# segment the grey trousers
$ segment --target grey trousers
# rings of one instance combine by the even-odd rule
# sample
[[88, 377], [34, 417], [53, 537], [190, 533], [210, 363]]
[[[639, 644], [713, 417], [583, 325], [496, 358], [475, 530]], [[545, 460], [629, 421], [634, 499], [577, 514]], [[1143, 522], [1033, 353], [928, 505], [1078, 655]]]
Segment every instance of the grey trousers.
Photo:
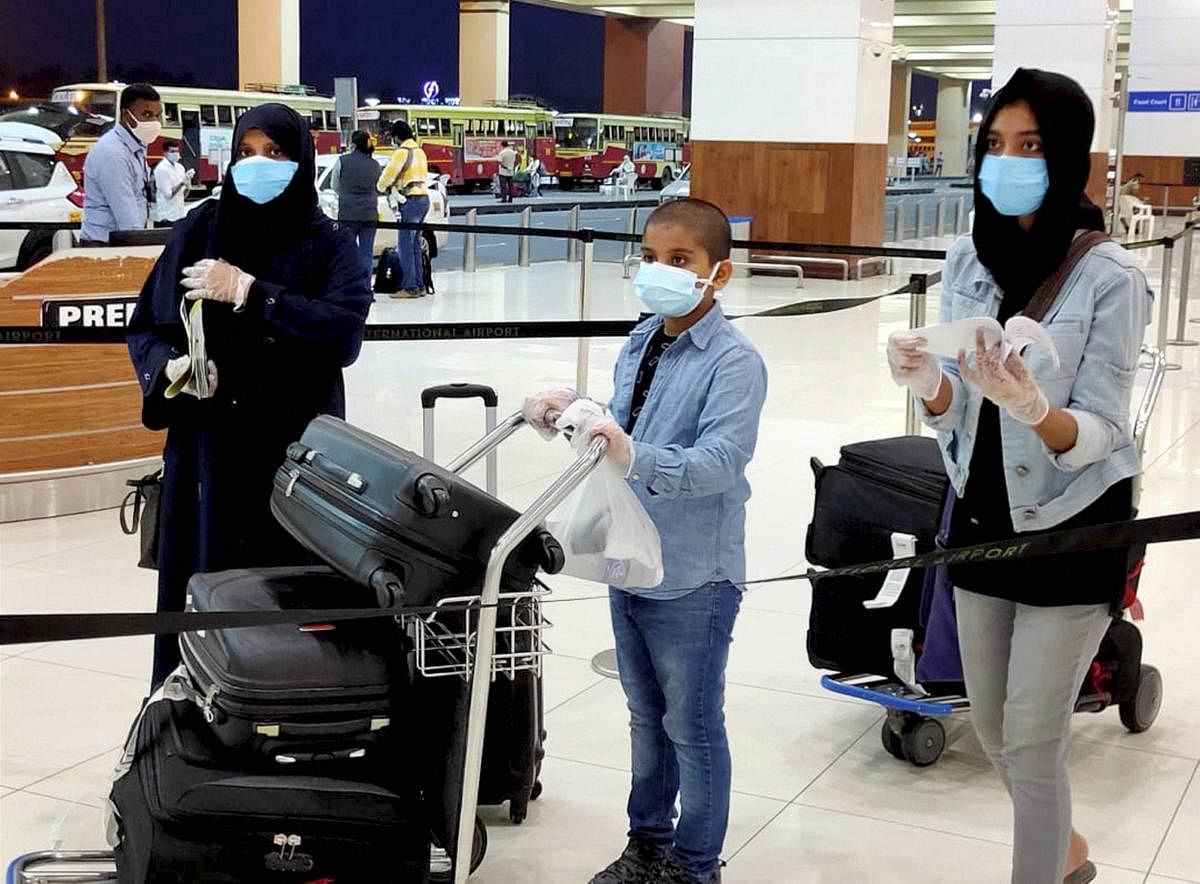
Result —
[[1071, 717], [1080, 686], [1111, 619], [1108, 605], [1036, 607], [993, 598], [957, 588], [955, 594], [962, 663], [973, 724], [983, 748], [1011, 796], [1014, 814], [1012, 884], [1062, 884], [1071, 827], [1071, 801], [1067, 769]]

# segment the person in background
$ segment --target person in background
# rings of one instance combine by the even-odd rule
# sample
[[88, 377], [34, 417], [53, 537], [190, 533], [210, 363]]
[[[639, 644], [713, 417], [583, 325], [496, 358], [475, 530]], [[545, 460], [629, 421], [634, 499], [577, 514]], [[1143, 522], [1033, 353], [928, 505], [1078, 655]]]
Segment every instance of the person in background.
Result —
[[194, 177], [194, 169], [184, 169], [181, 161], [180, 144], [173, 140], [164, 140], [163, 145], [164, 159], [157, 164], [154, 170], [155, 191], [156, 195], [155, 208], [155, 227], [169, 227], [186, 215], [185, 201], [187, 192]]
[[117, 124], [101, 137], [87, 154], [84, 165], [84, 213], [80, 237], [82, 245], [106, 245], [112, 231], [142, 229], [148, 226], [153, 183], [146, 157], [146, 148], [158, 138], [161, 131], [162, 102], [159, 94], [151, 85], [139, 83], [127, 86], [121, 91]]
[[517, 155], [508, 141], [501, 141], [501, 150], [498, 156], [499, 168], [498, 167], [501, 203], [513, 203], [514, 178], [516, 171]]
[[935, 176], [940, 177], [943, 175], [944, 164], [945, 158], [944, 151], [939, 150], [936, 155], [935, 164]]
[[1137, 172], [1126, 182], [1121, 186], [1118, 197], [1118, 214], [1124, 232], [1129, 232], [1134, 208], [1146, 203], [1140, 196], [1141, 186], [1145, 177], [1141, 172]]
[[541, 161], [536, 155], [531, 155], [528, 168], [529, 180], [529, 196], [533, 198], [541, 198], [540, 188], [543, 171], [543, 167]]
[[351, 136], [352, 150], [340, 157], [332, 169], [330, 183], [338, 197], [338, 219], [355, 237], [366, 274], [370, 277], [373, 269], [373, 253], [378, 217], [378, 193], [377, 186], [380, 176], [380, 167], [373, 157], [374, 148], [367, 132], [358, 129]]
[[[767, 387], [766, 367], [752, 343], [728, 321], [714, 296], [731, 279], [731, 230], [723, 211], [710, 203], [686, 198], [659, 206], [647, 220], [643, 242], [643, 262], [633, 287], [653, 315], [634, 329], [616, 361], [611, 415], [593, 415], [574, 430], [588, 442], [601, 435], [608, 441], [606, 456], [621, 469], [661, 536], [664, 577], [659, 587], [608, 590], [621, 684], [628, 701], [632, 750], [632, 785], [628, 803], [628, 843], [622, 855], [591, 879], [591, 884], [720, 884], [719, 857], [727, 830], [731, 790], [731, 761], [723, 711], [725, 670], [745, 574], [745, 505], [751, 493], [745, 470], [753, 455]], [[577, 394], [567, 389], [534, 395], [523, 406], [524, 419], [546, 434]]]
[[[127, 343], [143, 396], [142, 421], [147, 428], [167, 431], [159, 518], [158, 611], [183, 611], [188, 580], [195, 572], [309, 563], [311, 557], [276, 523], [269, 506], [274, 477], [288, 449], [317, 414], [345, 415], [343, 369], [357, 359], [372, 297], [352, 235], [318, 210], [313, 144], [308, 121], [286, 106], [269, 102], [240, 116], [233, 136], [234, 156], [219, 198], [202, 203], [172, 228], [169, 240], [142, 289], [128, 328]], [[180, 310], [201, 302], [210, 398], [201, 400], [190, 372], [189, 340]], [[180, 662], [177, 636], [158, 636], [155, 641], [152, 686], [160, 683]]]
[[[923, 342], [905, 331], [892, 334], [886, 348], [893, 379], [914, 391], [926, 423], [936, 430], [954, 493], [948, 545], [955, 548], [1131, 519], [1134, 480], [1142, 468], [1129, 423], [1133, 384], [1151, 302], [1146, 280], [1129, 252], [1101, 236], [1104, 215], [1086, 196], [1094, 115], [1089, 97], [1075, 81], [1059, 74], [1021, 68], [995, 95], [978, 132], [974, 232], [952, 244], [944, 268], [941, 323], [988, 315], [1002, 322], [1024, 311], [1039, 319], [1057, 348], [1058, 359], [1036, 346], [1003, 357], [1001, 341], [988, 348], [980, 331], [971, 354], [940, 360], [921, 349]], [[1012, 884], [1084, 884], [1097, 876], [1084, 839], [1073, 828], [1067, 765], [1071, 718], [1081, 685], [1125, 591], [1130, 550], [1117, 548], [999, 563], [950, 565], [962, 662], [973, 725], [985, 752], [1010, 795], [1014, 812]], [[1077, 262], [1057, 293], [1044, 284], [1075, 258]]]
[[[377, 180], [377, 191], [384, 194], [394, 187], [401, 202], [397, 220], [412, 223], [423, 222], [430, 207], [427, 184], [428, 164], [425, 153], [417, 144], [413, 131], [406, 121], [397, 121], [392, 128], [393, 143], [397, 145], [391, 159]], [[426, 296], [421, 231], [400, 229], [397, 238], [397, 250], [401, 266], [400, 290], [390, 296], [399, 299], [414, 299]]]

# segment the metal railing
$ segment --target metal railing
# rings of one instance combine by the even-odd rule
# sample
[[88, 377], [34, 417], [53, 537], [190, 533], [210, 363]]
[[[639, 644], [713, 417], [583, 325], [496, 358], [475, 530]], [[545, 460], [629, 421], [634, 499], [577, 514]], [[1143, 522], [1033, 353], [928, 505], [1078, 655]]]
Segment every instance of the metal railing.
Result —
[[[893, 228], [893, 241], [902, 242], [906, 240], [908, 208], [913, 199], [917, 200], [916, 216], [912, 239], [921, 239], [927, 236], [939, 237], [947, 235], [959, 235], [967, 232], [967, 193], [937, 197], [935, 209], [935, 221], [931, 230], [927, 224], [929, 200], [926, 196], [902, 197], [897, 199], [892, 208]], [[954, 206], [953, 225], [948, 227], [948, 213], [947, 208], [950, 204]]]

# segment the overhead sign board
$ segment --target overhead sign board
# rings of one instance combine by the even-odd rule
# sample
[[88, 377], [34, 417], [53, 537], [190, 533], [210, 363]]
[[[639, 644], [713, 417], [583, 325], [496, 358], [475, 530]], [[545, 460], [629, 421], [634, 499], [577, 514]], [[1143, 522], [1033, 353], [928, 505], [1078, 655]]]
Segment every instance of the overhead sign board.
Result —
[[1129, 92], [1128, 112], [1189, 113], [1200, 113], [1200, 91], [1181, 91], [1163, 91]]

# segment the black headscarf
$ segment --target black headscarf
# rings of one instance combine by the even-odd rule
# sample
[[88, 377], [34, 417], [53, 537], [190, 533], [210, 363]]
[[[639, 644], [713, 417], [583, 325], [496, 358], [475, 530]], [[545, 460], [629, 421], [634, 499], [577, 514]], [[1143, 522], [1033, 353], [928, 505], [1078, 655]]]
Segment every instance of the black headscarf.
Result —
[[[1092, 103], [1078, 83], [1063, 75], [1042, 70], [1018, 68], [1009, 81], [993, 95], [978, 134], [975, 153], [975, 212], [973, 239], [980, 262], [990, 271], [1007, 298], [1014, 298], [1027, 303], [1040, 283], [1050, 276], [1061, 264], [1077, 230], [1103, 230], [1103, 214], [1084, 193], [1090, 173], [1090, 150], [1095, 124]], [[1000, 109], [1023, 100], [1029, 105], [1038, 123], [1049, 177], [1049, 188], [1030, 231], [1022, 231], [1017, 218], [1000, 214], [982, 192], [978, 179], [987, 151], [987, 134]]]
[[245, 133], [252, 129], [260, 129], [274, 141], [298, 166], [295, 176], [280, 196], [261, 206], [238, 193], [232, 174], [227, 174], [223, 182], [216, 222], [214, 254], [253, 274], [261, 272], [279, 252], [293, 247], [309, 232], [314, 215], [319, 213], [315, 183], [315, 152], [308, 121], [286, 105], [269, 103], [251, 109], [238, 120], [233, 139], [234, 158], [230, 168], [237, 162], [237, 150]]

